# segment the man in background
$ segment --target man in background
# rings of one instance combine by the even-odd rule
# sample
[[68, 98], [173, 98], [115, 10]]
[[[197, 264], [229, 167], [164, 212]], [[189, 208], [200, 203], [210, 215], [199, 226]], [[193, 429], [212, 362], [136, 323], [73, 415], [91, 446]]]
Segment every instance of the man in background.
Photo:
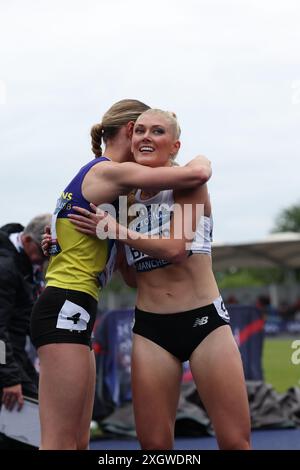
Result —
[[[0, 341], [5, 353], [0, 364], [0, 403], [10, 411], [16, 406], [20, 411], [24, 402], [24, 395], [37, 399], [38, 385], [38, 376], [26, 349], [29, 339], [30, 316], [33, 304], [44, 287], [43, 276], [43, 267], [45, 260], [40, 243], [45, 226], [50, 224], [50, 214], [44, 214], [33, 218], [25, 228], [21, 224], [11, 223], [0, 228]], [[12, 440], [0, 434], [0, 448], [22, 447], [22, 444]]]

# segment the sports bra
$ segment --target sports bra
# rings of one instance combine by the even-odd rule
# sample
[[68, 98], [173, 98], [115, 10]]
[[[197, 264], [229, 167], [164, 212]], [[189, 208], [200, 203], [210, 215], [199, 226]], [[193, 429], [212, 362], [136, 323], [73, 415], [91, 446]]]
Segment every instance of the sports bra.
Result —
[[[139, 216], [131, 222], [129, 227], [133, 230], [145, 234], [159, 235], [168, 236], [170, 232], [170, 228], [172, 209], [174, 202], [173, 190], [169, 189], [160, 192], [148, 199], [141, 199], [141, 190], [137, 190], [135, 197], [136, 204], [134, 207], [139, 211]], [[213, 225], [212, 215], [208, 216], [202, 215], [198, 223], [196, 232], [189, 251], [189, 255], [196, 253], [211, 255], [211, 248]], [[137, 272], [144, 272], [163, 267], [171, 264], [168, 260], [158, 259], [149, 256], [141, 251], [127, 245], [125, 245], [125, 252], [128, 265], [135, 265]]]

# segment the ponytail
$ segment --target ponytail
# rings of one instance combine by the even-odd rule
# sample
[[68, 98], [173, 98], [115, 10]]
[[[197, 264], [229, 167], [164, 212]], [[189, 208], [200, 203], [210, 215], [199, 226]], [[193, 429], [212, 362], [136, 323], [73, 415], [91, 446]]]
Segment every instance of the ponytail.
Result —
[[95, 156], [95, 158], [101, 157], [102, 155], [102, 149], [101, 144], [102, 146], [103, 128], [102, 123], [98, 123], [100, 124], [95, 124], [91, 129], [90, 135], [91, 135], [92, 150]]

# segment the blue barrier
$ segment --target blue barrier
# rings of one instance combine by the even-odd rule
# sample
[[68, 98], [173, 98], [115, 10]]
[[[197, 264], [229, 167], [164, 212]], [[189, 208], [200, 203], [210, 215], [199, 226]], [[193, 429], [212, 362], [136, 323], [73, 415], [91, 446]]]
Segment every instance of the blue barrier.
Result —
[[268, 316], [265, 323], [265, 331], [266, 335], [271, 336], [281, 335], [285, 334], [289, 335], [298, 334], [300, 333], [300, 320], [285, 320], [278, 316]]
[[227, 307], [231, 318], [231, 327], [240, 351], [246, 380], [263, 380], [262, 360], [262, 356], [264, 333], [264, 323], [265, 323], [260, 310], [252, 306], [246, 306], [232, 305]]
[[93, 346], [96, 358], [96, 366], [97, 380], [96, 387], [95, 406], [101, 413], [105, 414], [114, 407], [131, 400], [131, 387], [130, 385], [132, 333], [132, 325], [134, 312], [133, 308], [128, 310], [115, 310], [109, 311], [101, 315], [97, 322], [94, 332], [94, 337]]

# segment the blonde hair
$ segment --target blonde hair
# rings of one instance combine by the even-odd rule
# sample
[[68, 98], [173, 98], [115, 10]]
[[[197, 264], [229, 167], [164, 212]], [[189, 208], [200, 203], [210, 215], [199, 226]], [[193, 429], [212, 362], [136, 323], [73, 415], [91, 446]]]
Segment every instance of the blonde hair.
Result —
[[102, 140], [106, 143], [108, 139], [111, 139], [115, 137], [121, 127], [131, 121], [135, 122], [142, 113], [150, 108], [149, 106], [137, 100], [129, 99], [125, 99], [116, 103], [103, 115], [102, 122], [95, 125], [91, 128], [91, 132], [92, 150], [96, 158], [102, 156]]
[[174, 138], [177, 140], [180, 138], [181, 131], [177, 118], [176, 114], [174, 112], [153, 108], [149, 108], [142, 113], [143, 115], [152, 114], [158, 114], [162, 116], [169, 121], [169, 122], [171, 126]]
[[[155, 114], [157, 114], [163, 116], [170, 124], [172, 130], [173, 136], [175, 140], [179, 140], [181, 133], [181, 129], [178, 122], [176, 114], [174, 112], [162, 110], [157, 108], [149, 108], [149, 109], [143, 112], [142, 115]], [[175, 160], [178, 152], [176, 154], [172, 155], [171, 160], [172, 167], [173, 166], [178, 166], [178, 164]]]

